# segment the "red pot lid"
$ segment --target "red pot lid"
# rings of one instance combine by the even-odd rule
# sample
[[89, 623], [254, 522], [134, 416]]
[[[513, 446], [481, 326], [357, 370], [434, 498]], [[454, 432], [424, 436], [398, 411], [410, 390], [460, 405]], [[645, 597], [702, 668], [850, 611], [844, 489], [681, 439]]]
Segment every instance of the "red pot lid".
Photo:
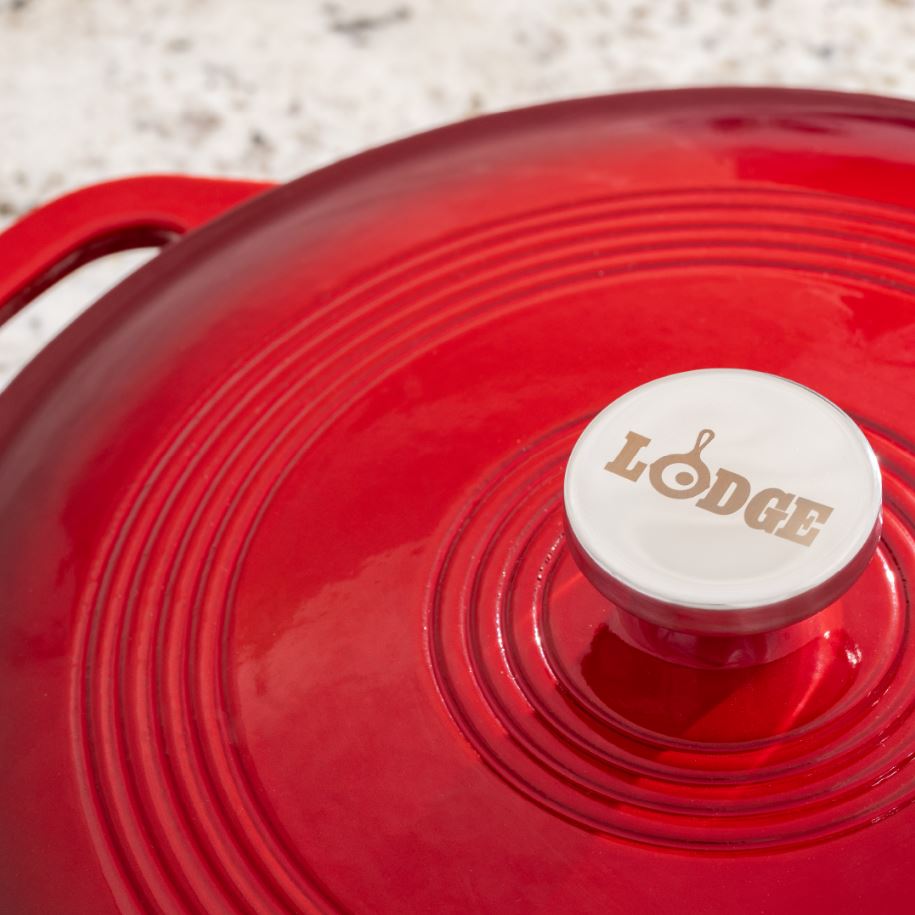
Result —
[[[370, 152], [262, 195], [175, 244], [115, 290], [53, 343], [0, 398], [0, 695], [3, 699], [0, 886], [10, 912], [304, 912], [339, 908], [369, 912], [799, 912], [904, 911], [915, 886], [909, 851], [915, 835], [915, 652], [909, 630], [915, 550], [915, 108], [904, 102], [809, 92], [710, 89], [568, 102], [468, 122]], [[707, 423], [662, 398], [631, 422], [618, 398], [662, 376], [724, 367], [763, 373], [759, 397], [719, 383], [707, 401], [762, 436], [785, 461], [762, 462], [755, 432], [738, 452], [723, 412]], [[562, 486], [570, 453], [590, 421], [612, 403], [595, 477], [608, 493], [637, 493], [618, 516], [565, 518]], [[702, 506], [669, 493], [694, 484], [653, 465], [675, 453], [733, 480]], [[727, 590], [722, 581], [771, 541], [792, 587]], [[799, 413], [767, 404], [791, 380], [831, 400], [843, 438], [811, 459], [823, 417], [794, 385]], [[643, 512], [678, 511], [683, 551], [640, 534]], [[605, 472], [631, 432], [653, 441], [617, 467], [651, 466], [640, 480]], [[724, 530], [755, 546], [734, 560]], [[808, 503], [792, 529], [777, 512]], [[700, 517], [716, 548], [688, 535]], [[869, 448], [882, 466], [882, 536], [879, 491]], [[799, 460], [811, 471], [791, 489]]]

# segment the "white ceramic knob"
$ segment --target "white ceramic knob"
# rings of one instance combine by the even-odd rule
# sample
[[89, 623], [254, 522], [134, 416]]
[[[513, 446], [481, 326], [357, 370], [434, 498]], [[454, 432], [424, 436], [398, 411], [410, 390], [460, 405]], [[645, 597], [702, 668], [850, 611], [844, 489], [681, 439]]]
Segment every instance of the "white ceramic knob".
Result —
[[881, 525], [881, 477], [875, 454], [856, 423], [835, 405], [808, 388], [776, 375], [736, 369], [706, 369], [662, 377], [632, 390], [609, 405], [583, 431], [570, 456], [563, 486], [569, 543], [587, 577], [610, 599], [641, 617], [670, 629], [721, 635], [770, 631], [811, 615], [839, 597], [864, 570], [878, 542]]

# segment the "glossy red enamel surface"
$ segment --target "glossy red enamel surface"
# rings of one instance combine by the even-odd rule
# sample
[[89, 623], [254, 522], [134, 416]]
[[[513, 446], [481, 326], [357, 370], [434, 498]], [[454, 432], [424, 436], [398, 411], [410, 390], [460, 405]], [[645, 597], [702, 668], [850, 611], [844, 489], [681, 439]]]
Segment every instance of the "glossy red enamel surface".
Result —
[[0, 236], [0, 324], [56, 280], [89, 260], [127, 248], [160, 245], [214, 218], [227, 209], [272, 186], [263, 182], [221, 179], [207, 179], [173, 175], [155, 175], [120, 179], [83, 188], [59, 198], [28, 214]]
[[[474, 121], [369, 153], [262, 195], [178, 242], [95, 306], [0, 395], [0, 754], [0, 895], [14, 912], [406, 912], [906, 912], [915, 885], [909, 851], [915, 835], [915, 679], [909, 590], [915, 574], [915, 107], [902, 102], [808, 92], [715, 90], [635, 95], [567, 103]], [[584, 424], [616, 396], [659, 375], [724, 364], [780, 374], [820, 391], [859, 420], [882, 462], [885, 496], [882, 541], [865, 573], [839, 601], [784, 636], [783, 648], [750, 665], [641, 627], [605, 600], [578, 570], [565, 543], [561, 494], [565, 459]]]

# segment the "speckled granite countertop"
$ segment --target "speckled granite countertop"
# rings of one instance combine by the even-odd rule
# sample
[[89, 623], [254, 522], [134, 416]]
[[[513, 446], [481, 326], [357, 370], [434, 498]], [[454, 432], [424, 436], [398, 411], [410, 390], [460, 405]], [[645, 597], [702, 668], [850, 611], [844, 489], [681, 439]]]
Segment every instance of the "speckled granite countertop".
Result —
[[[915, 3], [903, 0], [505, 0], [0, 0], [0, 226], [44, 200], [82, 184], [132, 173], [173, 171], [287, 179], [360, 149], [432, 126], [482, 113], [557, 98], [637, 88], [721, 83], [800, 85], [915, 96]], [[52, 335], [101, 291], [141, 261], [131, 253], [86, 269], [0, 331], [0, 387]]]

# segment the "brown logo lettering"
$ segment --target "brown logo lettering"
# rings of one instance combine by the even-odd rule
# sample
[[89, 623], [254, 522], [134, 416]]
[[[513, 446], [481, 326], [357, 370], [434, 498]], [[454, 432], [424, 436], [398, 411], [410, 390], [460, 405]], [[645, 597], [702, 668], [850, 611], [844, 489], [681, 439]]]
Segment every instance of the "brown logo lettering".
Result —
[[651, 444], [651, 439], [632, 431], [627, 433], [625, 442], [616, 457], [604, 466], [607, 471], [633, 482], [639, 481], [647, 467], [650, 485], [661, 495], [675, 499], [697, 498], [696, 507], [720, 515], [731, 515], [743, 509], [743, 520], [749, 527], [806, 546], [812, 543], [833, 512], [832, 507], [774, 488], [765, 488], [754, 494], [749, 479], [727, 468], [719, 468], [713, 477], [708, 465], [702, 460], [702, 452], [716, 435], [711, 429], [702, 429], [690, 451], [661, 456], [650, 463], [638, 459], [639, 454]]

